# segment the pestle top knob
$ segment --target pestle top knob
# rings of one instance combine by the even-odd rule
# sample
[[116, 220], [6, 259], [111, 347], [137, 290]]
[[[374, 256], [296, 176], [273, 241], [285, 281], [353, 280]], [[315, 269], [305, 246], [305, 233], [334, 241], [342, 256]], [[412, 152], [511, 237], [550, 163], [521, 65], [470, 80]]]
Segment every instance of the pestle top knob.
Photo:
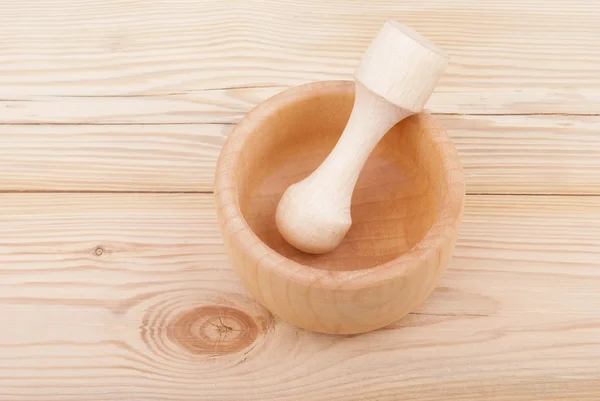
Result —
[[350, 209], [352, 194], [359, 175], [370, 154], [386, 132], [401, 120], [422, 110], [438, 82], [449, 61], [448, 57], [431, 42], [415, 31], [395, 21], [387, 21], [369, 47], [355, 71], [356, 90], [354, 106], [347, 124], [337, 144], [322, 164], [307, 178], [289, 187], [283, 195], [276, 210], [276, 223], [281, 234], [290, 244], [305, 252], [318, 254], [329, 252], [340, 244], [352, 224]]
[[420, 112], [431, 95], [448, 64], [449, 58], [443, 51], [439, 49], [430, 41], [414, 30], [396, 21], [391, 20], [386, 22], [365, 53], [354, 74], [355, 81], [360, 83], [374, 94], [378, 95], [394, 105], [403, 109], [416, 113]]

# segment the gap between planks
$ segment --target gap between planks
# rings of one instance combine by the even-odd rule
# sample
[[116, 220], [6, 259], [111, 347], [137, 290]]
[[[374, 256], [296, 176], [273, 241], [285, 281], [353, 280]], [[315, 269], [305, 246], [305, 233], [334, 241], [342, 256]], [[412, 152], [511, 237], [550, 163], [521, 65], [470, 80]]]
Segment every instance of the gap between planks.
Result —
[[[97, 122], [93, 123], [71, 122], [18, 122], [0, 123], [6, 126], [150, 126], [173, 125], [187, 125], [210, 124], [215, 124], [233, 126], [237, 125], [237, 122], [225, 122], [217, 120], [213, 121], [207, 121], [199, 122], [195, 121], [177, 122]], [[600, 117], [600, 113], [569, 113], [551, 112], [545, 113], [541, 112], [529, 113], [463, 113], [441, 112], [434, 112], [424, 109], [434, 116], [483, 117], [509, 117], [513, 116], [530, 117], [561, 116], [564, 117]]]
[[[36, 190], [0, 190], [0, 194], [86, 194], [203, 194], [207, 195], [214, 194], [214, 191], [173, 191], [125, 190], [121, 191], [117, 190]], [[546, 197], [600, 197], [600, 193], [521, 193], [497, 192], [493, 193], [479, 192], [466, 192], [465, 196], [514, 196], [529, 197], [533, 196]]]
[[214, 191], [165, 191], [138, 190], [140, 191], [132, 190], [122, 190], [124, 191], [116, 190], [18, 190], [16, 189], [12, 190], [9, 189], [5, 190], [0, 190], [0, 194], [13, 194], [17, 193], [30, 194], [67, 194], [71, 193], [76, 194], [83, 194], [87, 193], [92, 194], [213, 194]]

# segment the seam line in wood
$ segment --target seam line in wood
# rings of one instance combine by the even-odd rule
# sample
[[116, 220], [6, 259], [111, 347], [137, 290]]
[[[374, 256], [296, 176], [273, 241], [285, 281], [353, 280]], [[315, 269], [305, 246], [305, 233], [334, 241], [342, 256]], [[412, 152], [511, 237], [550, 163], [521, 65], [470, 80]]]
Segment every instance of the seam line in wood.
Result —
[[[69, 122], [42, 122], [38, 123], [24, 122], [10, 122], [0, 123], [3, 126], [158, 126], [191, 125], [212, 125], [233, 126], [237, 125], [237, 122], [231, 122], [215, 120], [216, 121], [190, 122], [104, 122], [91, 123]], [[431, 112], [431, 115], [436, 116], [482, 117], [500, 117], [523, 116], [539, 117], [548, 116], [579, 117], [600, 117], [600, 113], [538, 113], [459, 113]]]
[[61, 194], [78, 193], [101, 194], [203, 194], [210, 195], [215, 193], [212, 191], [187, 191], [183, 190], [181, 191], [139, 190], [125, 190], [121, 191], [117, 190], [19, 190], [0, 190], [0, 194], [30, 193], [35, 194]]
[[[145, 190], [95, 190], [23, 190], [13, 189], [11, 190], [0, 190], [0, 194], [87, 194], [189, 194], [214, 195], [214, 191], [189, 191], [185, 190], [177, 191]], [[600, 193], [522, 193], [500, 192], [467, 192], [466, 196], [519, 196], [562, 197], [600, 197]]]

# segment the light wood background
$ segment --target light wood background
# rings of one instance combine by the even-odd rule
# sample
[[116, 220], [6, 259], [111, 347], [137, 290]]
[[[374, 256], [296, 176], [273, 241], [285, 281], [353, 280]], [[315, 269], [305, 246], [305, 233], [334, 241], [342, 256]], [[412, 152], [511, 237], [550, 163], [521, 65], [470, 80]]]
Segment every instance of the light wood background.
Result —
[[[600, 3], [594, 0], [368, 0], [297, 1], [121, 0], [1, 0], [0, 5], [0, 379], [0, 400], [210, 400], [599, 400], [600, 393]], [[467, 173], [468, 193], [464, 222], [453, 261], [438, 290], [414, 313], [387, 328], [361, 336], [325, 336], [298, 330], [274, 318], [256, 303], [240, 285], [224, 253], [212, 199], [212, 177], [220, 147], [233, 125], [256, 104], [287, 87], [316, 80], [352, 78], [352, 71], [373, 36], [388, 17], [407, 23], [444, 48], [453, 60], [427, 107], [449, 129]]]

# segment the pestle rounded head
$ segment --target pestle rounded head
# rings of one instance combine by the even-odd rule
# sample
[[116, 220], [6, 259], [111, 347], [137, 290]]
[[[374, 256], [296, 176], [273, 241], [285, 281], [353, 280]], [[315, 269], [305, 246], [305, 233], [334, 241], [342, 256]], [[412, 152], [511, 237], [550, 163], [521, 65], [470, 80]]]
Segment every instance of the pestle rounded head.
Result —
[[349, 207], [341, 209], [334, 207], [342, 202], [329, 202], [330, 195], [325, 192], [314, 191], [314, 184], [309, 180], [290, 186], [281, 198], [276, 211], [276, 223], [279, 231], [285, 240], [297, 249], [307, 253], [316, 254], [328, 253], [338, 246], [349, 230], [352, 222]]
[[416, 113], [421, 111], [435, 88], [449, 61], [449, 57], [433, 43], [414, 30], [396, 21], [391, 20], [386, 22], [366, 51], [361, 62], [355, 70], [355, 79], [371, 91], [397, 106]]

